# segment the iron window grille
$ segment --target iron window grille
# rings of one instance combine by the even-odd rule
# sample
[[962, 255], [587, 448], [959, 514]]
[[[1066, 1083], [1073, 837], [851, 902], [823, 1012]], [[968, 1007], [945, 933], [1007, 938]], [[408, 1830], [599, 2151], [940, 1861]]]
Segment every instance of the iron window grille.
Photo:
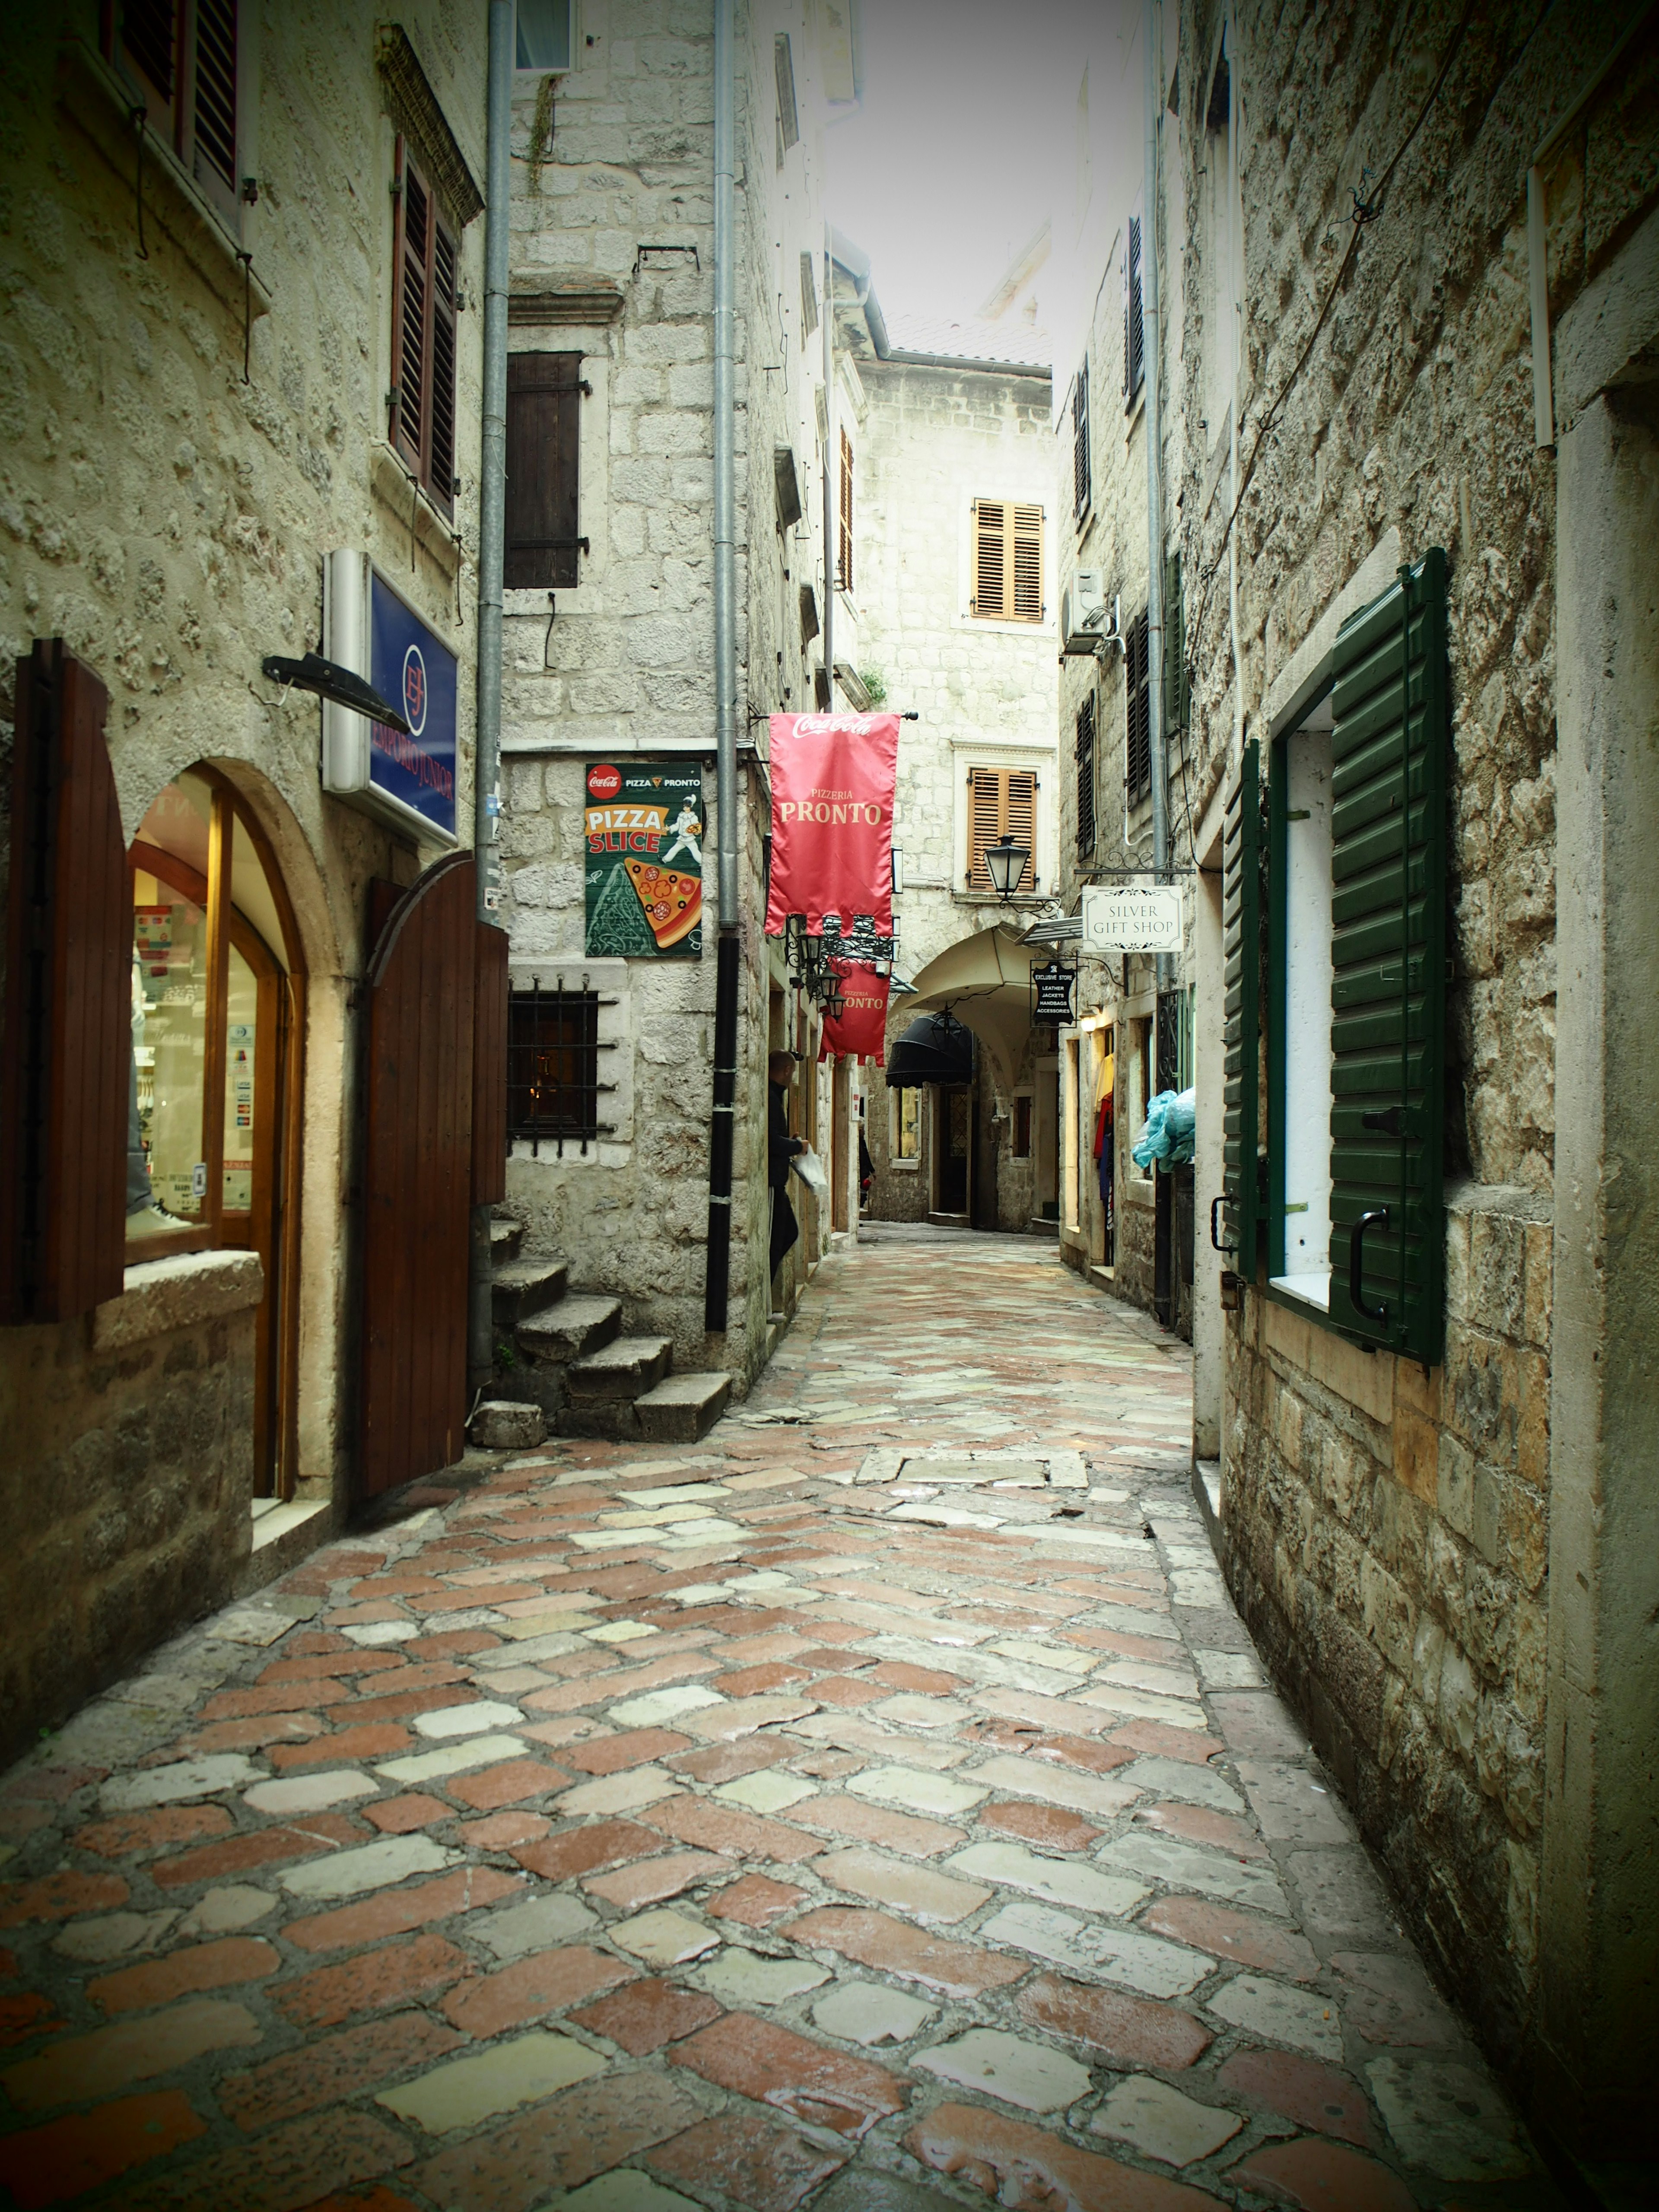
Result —
[[527, 1141], [537, 1157], [543, 1140], [554, 1144], [561, 1158], [566, 1142], [577, 1143], [585, 1156], [589, 1143], [614, 1132], [614, 1124], [599, 1120], [599, 1097], [615, 1091], [615, 1084], [599, 1081], [599, 1054], [614, 1047], [597, 1036], [600, 1005], [616, 1004], [586, 988], [568, 991], [560, 977], [551, 990], [544, 990], [537, 977], [528, 990], [513, 990], [509, 995], [507, 1045], [507, 1127], [509, 1141]]

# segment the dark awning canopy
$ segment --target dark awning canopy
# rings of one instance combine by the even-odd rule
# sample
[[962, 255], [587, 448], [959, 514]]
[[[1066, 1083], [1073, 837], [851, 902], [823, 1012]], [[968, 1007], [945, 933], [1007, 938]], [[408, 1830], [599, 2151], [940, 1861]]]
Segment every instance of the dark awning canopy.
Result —
[[973, 1080], [973, 1042], [971, 1034], [948, 1010], [923, 1015], [912, 1024], [890, 1049], [884, 1079], [889, 1088], [916, 1087], [923, 1085], [967, 1085]]

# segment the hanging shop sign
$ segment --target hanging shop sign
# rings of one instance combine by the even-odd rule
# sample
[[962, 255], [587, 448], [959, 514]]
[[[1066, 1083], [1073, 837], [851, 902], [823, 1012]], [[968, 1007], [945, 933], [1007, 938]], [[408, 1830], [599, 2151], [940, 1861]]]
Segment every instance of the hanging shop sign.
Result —
[[327, 555], [325, 563], [324, 653], [326, 658], [367, 679], [380, 697], [398, 708], [410, 726], [406, 734], [330, 701], [323, 704], [322, 781], [324, 788], [366, 809], [426, 843], [456, 844], [456, 799], [458, 666], [456, 655], [363, 553], [342, 550]]
[[824, 1012], [821, 1036], [819, 1059], [836, 1054], [855, 1055], [881, 1066], [884, 1057], [884, 1040], [890, 987], [890, 978], [865, 963], [836, 963], [842, 1010], [839, 1016]]
[[868, 916], [878, 938], [892, 933], [892, 826], [899, 727], [896, 714], [864, 715], [775, 715], [770, 720], [770, 769], [773, 793], [771, 860], [766, 933], [780, 935], [790, 914], [803, 915], [808, 934], [824, 934], [827, 915], [842, 933], [852, 933], [863, 916]]
[[1073, 994], [1075, 970], [1057, 960], [1030, 969], [1030, 979], [1034, 995], [1033, 1020], [1068, 1027], [1073, 1020]]
[[585, 771], [585, 837], [586, 951], [592, 957], [699, 957], [702, 951], [703, 805], [701, 770], [681, 761], [592, 762]]
[[1085, 887], [1082, 894], [1082, 945], [1091, 952], [1137, 952], [1179, 951], [1182, 944], [1182, 895], [1179, 886], [1147, 884]]

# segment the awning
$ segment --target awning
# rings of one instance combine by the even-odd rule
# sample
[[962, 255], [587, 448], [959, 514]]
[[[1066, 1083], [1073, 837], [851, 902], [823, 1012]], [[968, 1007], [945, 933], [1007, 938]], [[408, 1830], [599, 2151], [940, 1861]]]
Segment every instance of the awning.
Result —
[[889, 1088], [916, 1087], [929, 1083], [945, 1085], [967, 1085], [973, 1079], [973, 1041], [970, 1032], [945, 1010], [921, 1016], [889, 1049], [884, 1079]]
[[1028, 1046], [1030, 1031], [1030, 969], [1043, 956], [1038, 948], [1024, 945], [1000, 923], [968, 935], [934, 957], [915, 978], [921, 1005], [948, 1009], [959, 1024], [965, 1024], [990, 1054], [990, 1065], [1000, 1089], [1007, 1094], [1012, 1085]]

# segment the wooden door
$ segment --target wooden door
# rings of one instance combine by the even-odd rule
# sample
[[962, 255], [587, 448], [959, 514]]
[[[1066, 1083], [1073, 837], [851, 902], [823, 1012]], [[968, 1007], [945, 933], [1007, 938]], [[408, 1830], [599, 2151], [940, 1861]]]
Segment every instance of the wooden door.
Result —
[[370, 967], [365, 1095], [362, 1432], [362, 1489], [371, 1497], [454, 1462], [462, 1453], [466, 1409], [468, 1291], [476, 969], [475, 864], [470, 853], [456, 853], [435, 863], [400, 900], [375, 947]]

